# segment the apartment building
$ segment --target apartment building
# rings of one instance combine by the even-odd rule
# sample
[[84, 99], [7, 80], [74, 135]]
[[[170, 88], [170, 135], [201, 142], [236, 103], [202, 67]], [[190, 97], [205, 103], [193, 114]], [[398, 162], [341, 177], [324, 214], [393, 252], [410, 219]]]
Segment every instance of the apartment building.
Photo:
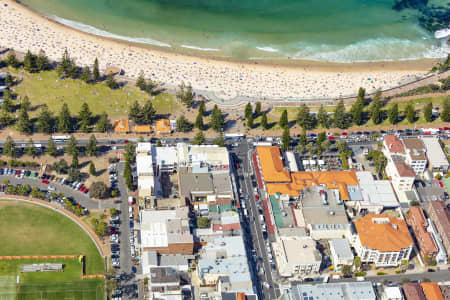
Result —
[[426, 149], [426, 154], [429, 162], [430, 168], [433, 172], [439, 172], [446, 173], [449, 168], [449, 163], [446, 155], [441, 146], [439, 142], [439, 138], [435, 137], [424, 137], [422, 140], [424, 145]]
[[351, 242], [357, 253], [363, 263], [373, 263], [378, 267], [399, 266], [402, 260], [409, 260], [410, 255], [414, 244], [405, 221], [399, 218], [382, 214], [380, 215], [367, 215], [354, 222], [354, 226], [356, 231], [351, 238]]
[[427, 208], [427, 212], [429, 217], [433, 222], [442, 240], [442, 242], [447, 251], [447, 256], [450, 256], [450, 214], [444, 202], [442, 201], [430, 201]]
[[424, 259], [427, 257], [431, 258], [435, 258], [437, 254], [438, 249], [431, 233], [426, 230], [428, 225], [422, 208], [418, 206], [411, 206], [407, 218], [407, 223], [413, 230], [418, 246], [421, 257]]
[[412, 167], [416, 174], [422, 174], [425, 170], [427, 166], [426, 148], [425, 148], [424, 144], [421, 139], [417, 138], [406, 138], [402, 140], [406, 150], [406, 163], [411, 167]]

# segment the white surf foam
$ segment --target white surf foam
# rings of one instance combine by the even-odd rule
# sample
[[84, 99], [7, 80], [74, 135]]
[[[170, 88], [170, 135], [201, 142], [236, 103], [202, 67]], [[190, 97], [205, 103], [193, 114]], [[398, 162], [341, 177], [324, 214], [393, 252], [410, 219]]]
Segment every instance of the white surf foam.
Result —
[[192, 49], [202, 51], [220, 51], [220, 49], [214, 48], [204, 48], [195, 46], [187, 45], [183, 45], [185, 44], [181, 45], [181, 47], [189, 49]]
[[275, 48], [270, 47], [266, 46], [268, 47], [257, 47], [255, 48], [262, 51], [274, 53], [275, 52], [277, 52], [281, 51]]
[[65, 25], [76, 29], [82, 31], [99, 36], [129, 41], [130, 42], [155, 45], [162, 47], [172, 47], [169, 44], [148, 38], [137, 38], [119, 35], [106, 31], [96, 28], [96, 27], [79, 22], [66, 19], [56, 16], [51, 16], [51, 18], [60, 23]]

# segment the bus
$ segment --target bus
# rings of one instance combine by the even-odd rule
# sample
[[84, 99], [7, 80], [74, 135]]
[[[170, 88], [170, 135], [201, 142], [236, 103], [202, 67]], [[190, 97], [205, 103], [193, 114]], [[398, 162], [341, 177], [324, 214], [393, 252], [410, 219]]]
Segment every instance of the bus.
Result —
[[56, 143], [63, 143], [67, 142], [70, 138], [70, 136], [52, 136], [52, 140]]

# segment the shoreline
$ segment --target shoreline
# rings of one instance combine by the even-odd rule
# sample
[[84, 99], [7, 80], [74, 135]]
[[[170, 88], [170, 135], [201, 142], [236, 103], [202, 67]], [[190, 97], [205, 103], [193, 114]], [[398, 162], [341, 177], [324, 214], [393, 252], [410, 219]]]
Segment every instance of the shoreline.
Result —
[[[324, 71], [334, 71], [334, 69], [345, 72], [354, 71], [362, 71], [368, 68], [375, 70], [429, 70], [438, 61], [443, 59], [433, 58], [425, 58], [410, 60], [394, 60], [358, 62], [332, 62], [315, 60], [295, 59], [296, 58], [276, 59], [271, 58], [265, 59], [246, 59], [240, 60], [236, 58], [230, 58], [212, 55], [204, 56], [197, 54], [190, 53], [187, 51], [196, 51], [195, 47], [183, 46], [175, 48], [171, 46], [167, 47], [146, 43], [135, 42], [123, 39], [99, 35], [70, 26], [60, 22], [44, 14], [17, 0], [12, 0], [13, 3], [35, 15], [67, 30], [72, 30], [99, 39], [148, 50], [150, 50], [164, 54], [190, 57], [195, 59], [231, 63], [251, 66], [258, 65], [274, 67], [301, 68], [312, 68]], [[187, 52], [181, 52], [176, 49], [182, 48]], [[215, 52], [205, 50], [205, 52]]]
[[[360, 86], [366, 87], [368, 94], [378, 88], [387, 89], [416, 80], [424, 76], [437, 59], [425, 59], [409, 61], [397, 61], [354, 63], [331, 63], [314, 61], [288, 60], [238, 61], [234, 60], [190, 55], [159, 47], [94, 35], [65, 25], [37, 12], [17, 1], [4, 0], [9, 5], [0, 7], [0, 19], [5, 19], [4, 27], [5, 31], [4, 37], [0, 37], [0, 45], [23, 52], [44, 50], [51, 60], [59, 60], [65, 47], [78, 64], [91, 66], [95, 57], [99, 58], [101, 69], [105, 70], [107, 65], [114, 65], [124, 70], [126, 77], [135, 79], [142, 69], [145, 73], [145, 77], [165, 85], [175, 87], [183, 81], [191, 83], [195, 91], [204, 91], [224, 101], [241, 96], [250, 98], [275, 99], [291, 98], [310, 99], [337, 98], [354, 95]], [[311, 91], [319, 86], [326, 91]], [[12, 13], [5, 12], [12, 9]]]

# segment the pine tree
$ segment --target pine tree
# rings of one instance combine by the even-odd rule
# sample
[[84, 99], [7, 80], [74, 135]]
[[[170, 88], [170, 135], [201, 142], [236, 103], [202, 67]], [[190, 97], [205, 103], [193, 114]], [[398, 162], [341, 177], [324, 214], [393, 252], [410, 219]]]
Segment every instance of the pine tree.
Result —
[[59, 114], [58, 121], [58, 130], [63, 133], [67, 133], [71, 131], [72, 129], [72, 122], [70, 112], [67, 104], [65, 103], [64, 103]]
[[205, 115], [205, 104], [204, 100], [202, 100], [199, 105], [198, 112], [200, 114], [203, 116]]
[[48, 69], [49, 67], [49, 62], [48, 58], [43, 50], [40, 50], [38, 57], [36, 59], [36, 66], [39, 71], [43, 71]]
[[390, 108], [388, 112], [388, 116], [389, 122], [393, 125], [395, 125], [398, 121], [399, 116], [398, 105], [397, 103], [394, 103], [391, 108]]
[[133, 190], [133, 180], [131, 167], [129, 162], [127, 160], [125, 163], [124, 174], [125, 184], [127, 185], [128, 189]]
[[91, 161], [89, 167], [89, 171], [90, 175], [95, 176], [96, 174], [96, 170], [95, 165], [93, 161]]
[[97, 131], [102, 132], [106, 132], [108, 131], [110, 127], [110, 123], [107, 115], [106, 112], [103, 112], [98, 120], [96, 127]]
[[307, 145], [307, 140], [306, 131], [303, 131], [301, 135], [299, 137], [299, 145], [301, 145], [303, 147]]
[[256, 118], [257, 117], [260, 115], [261, 111], [261, 102], [257, 101], [259, 102], [256, 102], [254, 114]]
[[67, 153], [73, 155], [78, 152], [77, 145], [78, 143], [76, 139], [73, 135], [71, 135], [69, 140], [67, 141], [66, 150]]
[[199, 131], [194, 137], [193, 144], [195, 145], [199, 145], [203, 144], [205, 140], [205, 136], [204, 136], [203, 132]]
[[47, 146], [46, 150], [48, 155], [55, 157], [57, 156], [58, 152], [58, 151], [54, 142], [52, 138], [50, 137], [48, 140]]
[[383, 115], [382, 108], [383, 105], [381, 101], [381, 90], [377, 90], [377, 91], [372, 101], [371, 106], [371, 118], [373, 123], [375, 124], [379, 124], [383, 121], [382, 119]]
[[106, 80], [106, 85], [111, 89], [117, 89], [119, 86], [114, 77], [112, 74], [108, 74]]
[[196, 126], [194, 127], [200, 130], [203, 130], [204, 129], [203, 116], [200, 111], [199, 112], [196, 118], [194, 126]]
[[9, 90], [5, 90], [4, 94], [4, 98], [1, 107], [4, 112], [13, 112], [15, 108], [15, 106], [11, 99], [10, 93]]
[[281, 149], [285, 151], [289, 149], [290, 139], [290, 132], [288, 126], [285, 126], [283, 132], [282, 136], [282, 140]]
[[25, 110], [21, 110], [19, 116], [17, 124], [17, 129], [18, 127], [19, 132], [23, 133], [28, 134], [32, 133], [33, 125], [30, 119], [29, 118], [28, 112]]
[[34, 145], [34, 143], [32, 139], [30, 139], [27, 146], [26, 150], [26, 154], [34, 158], [37, 156], [39, 151], [38, 150]]
[[137, 100], [130, 106], [128, 114], [128, 118], [138, 124], [139, 124], [142, 118], [142, 113], [141, 106], [138, 102]]
[[100, 80], [99, 64], [98, 60], [99, 59], [95, 58], [93, 69], [93, 74], [92, 74], [94, 82], [98, 82], [99, 78]]
[[4, 154], [10, 157], [15, 157], [16, 152], [15, 145], [15, 144], [11, 136], [8, 136], [5, 143], [3, 150]]
[[286, 108], [282, 113], [281, 118], [280, 116], [279, 124], [280, 128], [284, 128], [284, 127], [288, 126], [288, 116]]
[[25, 55], [23, 63], [24, 67], [25, 70], [29, 72], [34, 72], [36, 68], [36, 57], [28, 50], [26, 54]]
[[317, 115], [318, 122], [322, 128], [328, 128], [329, 126], [329, 121], [328, 114], [323, 105], [321, 105]]
[[6, 111], [2, 110], [0, 113], [0, 124], [5, 127], [11, 125], [13, 123], [14, 119], [12, 115]]
[[415, 122], [416, 114], [414, 105], [411, 103], [409, 103], [406, 108], [406, 118], [410, 124]]
[[30, 109], [31, 105], [31, 103], [28, 97], [29, 96], [25, 96], [21, 102], [20, 107], [21, 105], [20, 109], [23, 110], [28, 111]]
[[441, 114], [440, 113], [440, 118], [445, 122], [450, 122], [450, 97], [447, 97], [444, 101], [443, 106], [443, 110]]
[[424, 118], [426, 122], [432, 122], [432, 114], [433, 106], [432, 102], [430, 102], [425, 106], [424, 110], [423, 115], [424, 113]]
[[71, 168], [76, 169], [80, 168], [79, 167], [78, 150], [76, 150], [76, 151], [72, 153], [72, 159]]
[[148, 124], [154, 123], [153, 122], [156, 116], [156, 111], [153, 106], [152, 102], [149, 100], [147, 100], [144, 105], [142, 111], [142, 122]]
[[354, 124], [358, 126], [362, 124], [363, 118], [363, 111], [364, 105], [360, 99], [356, 99], [358, 100], [354, 103], [353, 104], [350, 110], [350, 115], [352, 116], [352, 120]]
[[358, 96], [357, 98], [358, 100], [362, 100], [363, 102], [362, 104], [364, 107], [365, 103], [365, 89], [361, 87], [360, 87], [358, 92]]
[[349, 124], [347, 114], [345, 110], [345, 107], [343, 101], [344, 100], [340, 100], [338, 104], [335, 109], [334, 115], [334, 119], [333, 121], [335, 126], [341, 129], [345, 129], [348, 128]]
[[86, 153], [90, 156], [96, 156], [98, 152], [97, 141], [95, 136], [93, 135], [91, 135], [89, 139], [88, 143], [86, 147]]
[[177, 126], [177, 131], [180, 132], [187, 132], [191, 130], [191, 125], [182, 114], [177, 120], [176, 122]]
[[138, 78], [136, 82], [136, 85], [139, 89], [143, 91], [146, 90], [146, 85], [147, 85], [144, 77], [144, 73], [145, 72], [141, 71]]
[[212, 111], [210, 123], [210, 127], [216, 131], [220, 131], [223, 130], [224, 126], [224, 117], [221, 111], [218, 107], [219, 106], [215, 105]]
[[248, 102], [245, 108], [245, 118], [248, 119], [250, 115], [254, 114], [253, 113], [253, 110], [250, 102]]
[[87, 103], [85, 102], [84, 101], [80, 110], [78, 118], [78, 122], [80, 127], [80, 130], [85, 133], [89, 132], [92, 119], [92, 114]]
[[261, 119], [261, 125], [264, 130], [267, 130], [269, 128], [267, 116], [266, 112], [264, 112]]
[[185, 103], [188, 108], [192, 107], [194, 102], [193, 99], [194, 99], [194, 95], [193, 90], [191, 85], [189, 84], [186, 89], [183, 99], [182, 99], [184, 103]]
[[86, 83], [89, 83], [92, 79], [92, 75], [90, 70], [88, 66], [84, 67], [82, 72], [80, 76], [80, 79]]
[[18, 67], [19, 63], [16, 56], [15, 52], [12, 48], [11, 50], [9, 50], [6, 60], [7, 65], [11, 67], [16, 68]]
[[40, 112], [38, 117], [37, 122], [38, 131], [42, 133], [51, 133], [53, 129], [53, 116], [51, 112], [48, 109], [47, 105], [44, 104], [44, 105]]
[[223, 134], [222, 133], [214, 140], [214, 144], [218, 145], [220, 147], [225, 147], [225, 142]]
[[313, 129], [315, 126], [315, 121], [313, 117], [310, 113], [310, 111], [309, 107], [304, 104], [303, 104], [298, 111], [297, 116], [297, 124], [304, 129], [307, 130]]
[[254, 123], [253, 114], [251, 113], [247, 119], [247, 127], [250, 129], [252, 129], [254, 125]]
[[57, 65], [57, 73], [59, 77], [70, 77], [72, 72], [72, 68], [73, 66], [69, 55], [67, 49], [65, 49], [61, 60]]
[[6, 75], [5, 82], [7, 87], [12, 87], [14, 84], [14, 79], [12, 75], [8, 73]]

